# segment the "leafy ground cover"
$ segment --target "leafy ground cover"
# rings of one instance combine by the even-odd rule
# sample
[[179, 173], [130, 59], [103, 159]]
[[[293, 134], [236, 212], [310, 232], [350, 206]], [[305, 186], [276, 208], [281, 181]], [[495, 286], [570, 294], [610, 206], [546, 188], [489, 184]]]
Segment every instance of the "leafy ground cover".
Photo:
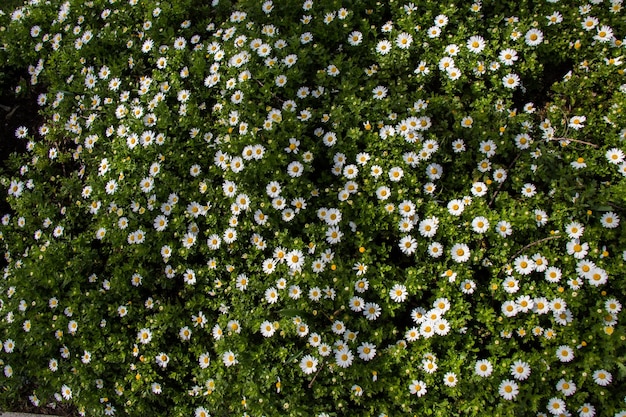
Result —
[[621, 319], [626, 286], [625, 184], [626, 88], [623, 57], [626, 22], [621, 2], [510, 1], [441, 4], [429, 1], [181, 1], [164, 4], [153, 0], [33, 1], [0, 12], [3, 100], [26, 104], [18, 119], [4, 123], [19, 148], [3, 163], [0, 181], [7, 192], [0, 228], [5, 264], [0, 285], [1, 403], [12, 408], [27, 399], [33, 408], [91, 415], [256, 416], [427, 415], [626, 415], [626, 335]]

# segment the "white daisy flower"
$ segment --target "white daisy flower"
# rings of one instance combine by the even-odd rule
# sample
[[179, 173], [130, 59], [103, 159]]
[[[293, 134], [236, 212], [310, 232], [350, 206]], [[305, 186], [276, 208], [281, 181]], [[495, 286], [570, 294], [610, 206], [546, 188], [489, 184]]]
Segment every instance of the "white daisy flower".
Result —
[[611, 229], [616, 228], [619, 226], [620, 220], [619, 216], [613, 212], [608, 212], [603, 214], [600, 220], [603, 227]]
[[300, 367], [303, 372], [304, 373], [308, 375], [313, 373], [317, 371], [318, 363], [319, 363], [317, 359], [311, 355], [306, 355], [301, 359], [300, 363]]
[[474, 369], [476, 375], [483, 377], [487, 377], [490, 376], [493, 371], [493, 367], [489, 360], [484, 359], [476, 362]]
[[525, 43], [529, 46], [536, 46], [542, 43], [543, 41], [543, 32], [540, 30], [535, 28], [531, 28], [525, 35]]
[[405, 301], [408, 295], [407, 287], [401, 284], [395, 284], [389, 292], [389, 295], [391, 299], [395, 302], [396, 302], [400, 303]]
[[562, 345], [557, 348], [556, 352], [556, 356], [559, 361], [564, 362], [569, 362], [573, 360], [574, 358], [574, 352], [572, 348], [566, 345]]
[[377, 43], [376, 48], [376, 52], [382, 55], [387, 55], [390, 51], [391, 53], [392, 46], [391, 42], [387, 40], [382, 40]]
[[461, 243], [457, 243], [451, 248], [450, 252], [452, 259], [456, 262], [460, 263], [468, 261], [471, 253], [469, 247], [465, 244]]
[[611, 373], [603, 369], [600, 369], [593, 372], [593, 379], [595, 383], [601, 386], [605, 386], [609, 385], [612, 381], [612, 377]]
[[427, 390], [427, 386], [426, 385], [423, 381], [417, 380], [412, 380], [411, 384], [409, 385], [409, 389], [410, 393], [419, 397], [420, 397], [426, 394]]
[[512, 400], [518, 395], [519, 391], [519, 386], [515, 381], [511, 380], [503, 380], [499, 386], [499, 395], [506, 400]]

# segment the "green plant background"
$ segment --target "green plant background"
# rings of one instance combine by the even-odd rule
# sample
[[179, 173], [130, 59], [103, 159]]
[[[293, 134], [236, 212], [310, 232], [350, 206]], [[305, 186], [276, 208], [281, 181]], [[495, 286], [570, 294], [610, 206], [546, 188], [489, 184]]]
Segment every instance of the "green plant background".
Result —
[[[76, 411], [88, 415], [203, 415], [468, 415], [542, 415], [557, 399], [577, 415], [592, 404], [598, 415], [621, 415], [625, 409], [625, 336], [619, 304], [625, 299], [625, 163], [612, 164], [608, 154], [623, 152], [625, 135], [624, 11], [605, 1], [588, 5], [530, 1], [441, 4], [434, 2], [315, 1], [310, 9], [292, 1], [275, 1], [269, 14], [258, 1], [176, 1], [30, 1], [17, 19], [10, 4], [0, 17], [3, 97], [30, 103], [28, 133], [18, 141], [19, 150], [3, 162], [0, 180], [7, 190], [1, 234], [6, 263], [2, 288], [0, 399], [5, 406]], [[445, 319], [447, 331], [409, 340], [419, 311]], [[523, 310], [523, 295], [537, 304], [561, 301], [567, 309]], [[381, 309], [376, 320], [353, 308], [354, 296]], [[510, 367], [519, 360], [532, 369], [528, 378], [516, 378]], [[485, 49], [475, 54], [466, 44], [474, 34], [485, 39]], [[128, 145], [131, 132], [155, 142], [162, 133], [163, 143]], [[276, 180], [289, 212], [266, 189]], [[484, 377], [474, 370], [479, 360], [488, 360], [494, 370]], [[358, 357], [365, 342], [377, 348], [373, 359]], [[597, 38], [603, 25], [610, 25], [615, 37], [607, 42]], [[560, 282], [547, 280], [545, 265], [561, 270]], [[600, 20], [592, 32], [580, 26], [588, 14]], [[446, 55], [461, 74], [458, 79], [441, 66]], [[455, 216], [449, 207], [451, 200], [464, 200], [464, 212]], [[519, 389], [510, 401], [501, 389], [512, 381]], [[524, 37], [540, 29], [544, 40], [535, 46]], [[20, 136], [16, 119], [7, 122], [6, 135]], [[519, 58], [509, 66], [501, 54], [510, 47]], [[311, 336], [315, 334], [333, 352], [325, 357]], [[610, 385], [594, 382], [599, 371], [612, 374]], [[561, 379], [577, 387], [570, 396], [558, 388]], [[562, 347], [573, 349], [573, 361], [560, 361]], [[342, 215], [336, 224], [321, 213], [333, 209]], [[510, 89], [504, 80], [514, 73], [522, 84]], [[400, 132], [415, 119], [414, 140]], [[507, 221], [513, 233], [504, 236], [495, 225]], [[266, 338], [260, 330], [267, 320], [276, 331]], [[464, 244], [469, 257], [459, 261], [456, 244]], [[514, 301], [518, 313], [508, 316], [502, 306]], [[405, 49], [396, 41], [408, 33], [413, 42]], [[358, 30], [363, 42], [352, 46], [348, 37]], [[270, 49], [269, 55], [252, 46], [255, 38]], [[459, 380], [453, 387], [443, 383], [448, 372]], [[147, 328], [152, 339], [144, 345], [138, 335]], [[354, 359], [344, 367], [340, 356], [348, 350]], [[168, 222], [163, 231], [154, 224], [161, 214]], [[222, 242], [216, 250], [207, 243], [215, 234]], [[390, 53], [377, 51], [384, 39], [390, 42]], [[262, 158], [246, 158], [254, 149], [264, 149]], [[248, 53], [243, 66], [234, 64], [241, 51]], [[304, 372], [309, 355], [317, 361], [310, 372]], [[238, 361], [230, 367], [223, 358], [232, 352]], [[427, 387], [425, 395], [412, 394], [416, 384]], [[432, 243], [441, 244], [442, 256], [432, 255]], [[389, 174], [399, 167], [404, 174], [398, 182]], [[432, 221], [438, 226], [432, 235], [422, 228]], [[211, 358], [206, 368], [198, 362], [204, 352]], [[432, 359], [438, 370], [428, 371], [423, 361]], [[415, 248], [402, 246], [406, 237], [415, 238]], [[170, 359], [165, 367], [157, 362], [163, 352]], [[236, 286], [243, 275], [249, 282], [244, 290]], [[429, 67], [429, 74], [416, 73], [422, 62]], [[228, 231], [235, 230], [238, 238], [227, 244]], [[114, 194], [106, 192], [111, 180], [118, 183]], [[380, 198], [381, 187], [388, 187], [389, 200]], [[293, 53], [298, 61], [291, 67], [285, 59]], [[502, 183], [494, 174], [500, 169], [507, 173]], [[230, 181], [238, 189], [232, 195], [225, 190]], [[180, 336], [185, 327], [192, 332], [189, 341]], [[217, 163], [219, 155], [227, 155], [228, 166]], [[585, 231], [572, 238], [572, 224]], [[572, 120], [585, 115], [581, 130]], [[378, 87], [386, 89], [385, 98], [374, 95]], [[602, 224], [608, 214], [617, 227]], [[556, 11], [563, 21], [549, 24]], [[290, 267], [294, 256], [305, 263]], [[460, 139], [465, 151], [453, 150]], [[530, 183], [537, 193], [524, 193]], [[490, 224], [478, 231], [477, 221]]]

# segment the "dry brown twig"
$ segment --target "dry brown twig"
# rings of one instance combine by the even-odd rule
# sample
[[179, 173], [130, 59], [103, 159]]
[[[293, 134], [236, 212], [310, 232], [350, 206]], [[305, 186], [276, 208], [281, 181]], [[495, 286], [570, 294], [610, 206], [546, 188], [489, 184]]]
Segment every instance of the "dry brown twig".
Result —
[[509, 258], [509, 262], [515, 258], [524, 251], [529, 248], [550, 240], [558, 239], [564, 237], [561, 235], [553, 235], [555, 236], [550, 236], [530, 243], [519, 250], [511, 257]]
[[319, 368], [315, 374], [313, 378], [308, 385], [308, 388], [311, 389], [316, 379], [316, 378], [322, 369], [324, 365], [324, 361], [322, 361]]
[[569, 141], [577, 143], [579, 143], [594, 147], [594, 148], [598, 148], [598, 145], [594, 144], [593, 143], [575, 139], [563, 137], [558, 137], [560, 138], [552, 138], [548, 140], [553, 141]]

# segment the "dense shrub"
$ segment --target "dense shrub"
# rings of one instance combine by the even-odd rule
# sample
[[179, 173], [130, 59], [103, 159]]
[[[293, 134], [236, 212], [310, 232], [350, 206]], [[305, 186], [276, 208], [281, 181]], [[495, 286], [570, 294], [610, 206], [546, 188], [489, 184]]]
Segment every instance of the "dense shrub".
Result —
[[0, 16], [2, 55], [14, 67], [28, 71], [14, 94], [37, 94], [42, 124], [16, 129], [25, 151], [12, 156], [0, 178], [10, 205], [0, 227], [6, 263], [1, 283], [2, 401], [8, 405], [27, 395], [34, 406], [73, 404], [86, 415], [260, 416], [419, 415], [625, 415], [626, 337], [620, 317], [626, 286], [625, 184], [626, 90], [623, 55], [626, 24], [621, 0], [580, 2], [534, 1], [437, 2], [433, 1], [212, 1], [101, 0], [34, 1]]

